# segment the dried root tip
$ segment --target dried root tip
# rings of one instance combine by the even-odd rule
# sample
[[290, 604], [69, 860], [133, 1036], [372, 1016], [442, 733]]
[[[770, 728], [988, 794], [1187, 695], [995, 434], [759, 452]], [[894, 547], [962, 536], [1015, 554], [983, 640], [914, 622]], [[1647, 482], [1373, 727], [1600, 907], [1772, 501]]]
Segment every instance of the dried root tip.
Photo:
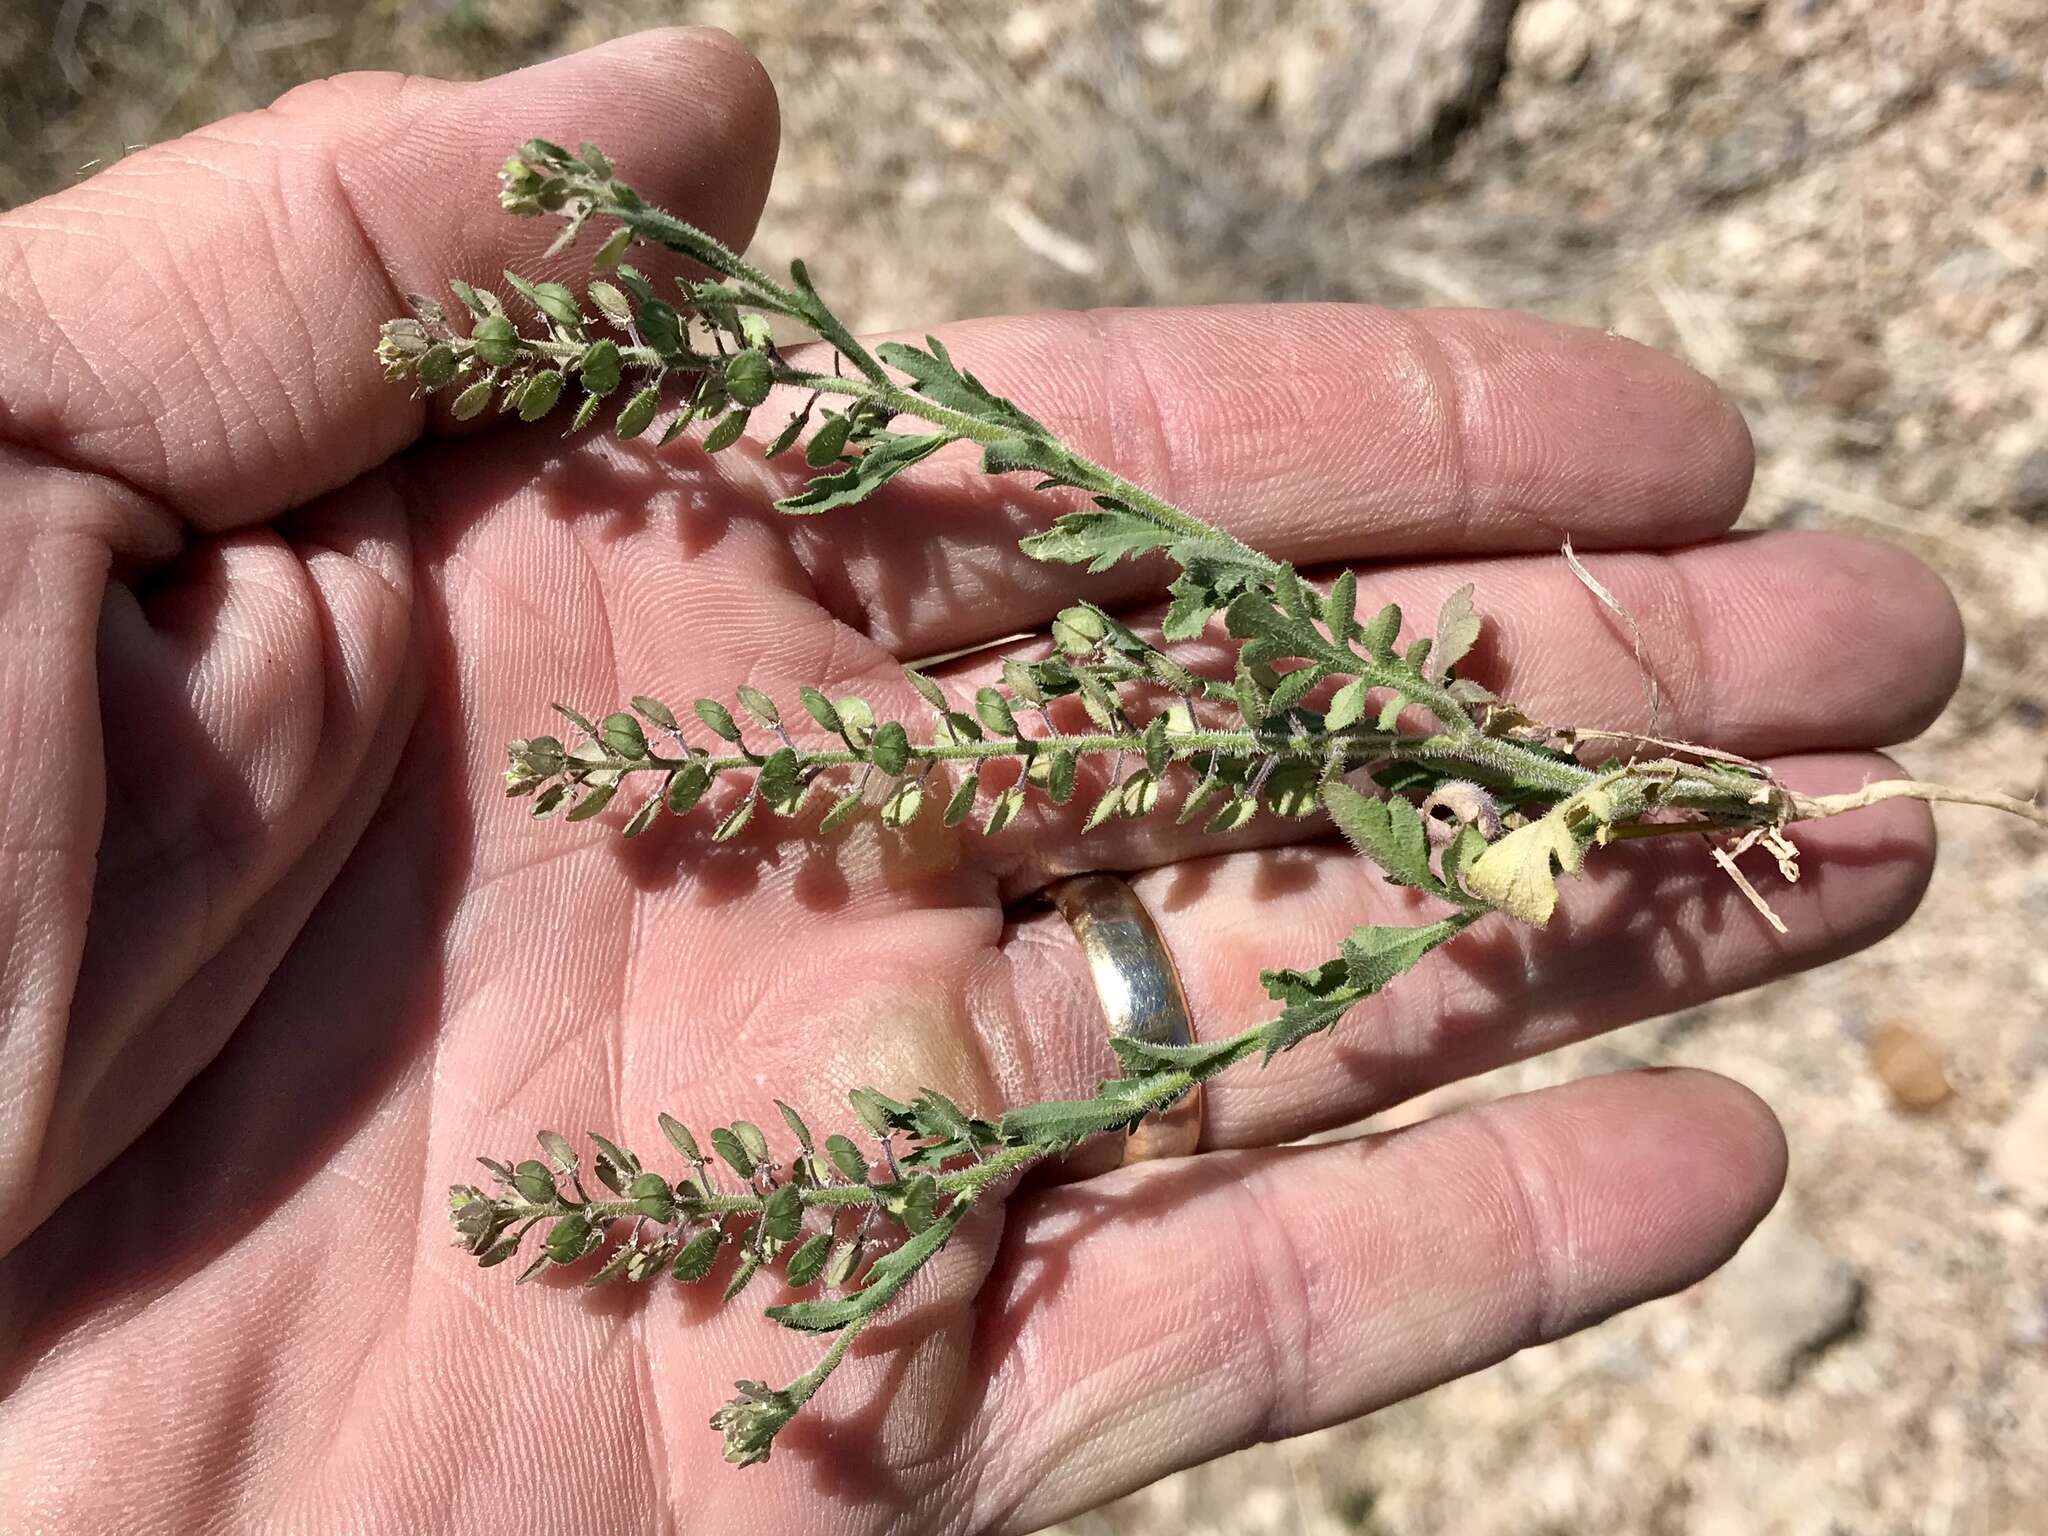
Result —
[[1964, 790], [1926, 781], [1892, 780], [1871, 784], [1853, 793], [1821, 796], [1790, 795], [1795, 820], [1817, 820], [1866, 808], [1886, 800], [1905, 798], [1926, 802], [1968, 805], [1997, 810], [2020, 817], [2040, 827], [2048, 828], [2048, 808], [2033, 800], [2025, 800], [1996, 792]]

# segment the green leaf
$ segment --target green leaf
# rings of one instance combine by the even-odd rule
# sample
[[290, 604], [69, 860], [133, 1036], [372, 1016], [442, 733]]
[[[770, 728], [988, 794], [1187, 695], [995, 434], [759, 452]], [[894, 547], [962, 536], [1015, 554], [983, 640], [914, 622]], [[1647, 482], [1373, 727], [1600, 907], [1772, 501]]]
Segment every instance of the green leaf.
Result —
[[550, 1130], [541, 1130], [537, 1136], [544, 1150], [564, 1176], [574, 1177], [579, 1167], [579, 1159], [574, 1149], [566, 1139], [558, 1133]]
[[869, 748], [869, 760], [882, 772], [893, 775], [902, 773], [909, 762], [910, 748], [907, 733], [901, 723], [890, 721], [877, 728]]
[[550, 1261], [559, 1265], [573, 1264], [594, 1249], [602, 1240], [601, 1234], [593, 1228], [587, 1216], [579, 1211], [562, 1218], [551, 1225], [546, 1238], [546, 1249]]
[[1064, 514], [1048, 529], [1019, 541], [1022, 551], [1036, 560], [1085, 565], [1091, 574], [1107, 570], [1121, 560], [1170, 545], [1177, 536], [1148, 520], [1122, 510], [1084, 510]]
[[945, 806], [941, 823], [949, 828], [960, 825], [972, 812], [979, 788], [979, 773], [969, 772], [963, 776]]
[[795, 443], [809, 423], [810, 413], [808, 405], [803, 410], [793, 413], [763, 451], [765, 459], [773, 459], [788, 451]]
[[821, 469], [836, 462], [844, 450], [852, 423], [851, 416], [829, 412], [824, 422], [813, 436], [806, 448], [805, 457], [807, 464], [814, 469]]
[[631, 699], [631, 706], [663, 730], [675, 731], [679, 724], [672, 711], [662, 702], [649, 696], [637, 695]]
[[1121, 814], [1123, 809], [1125, 788], [1123, 783], [1113, 783], [1099, 798], [1086, 817], [1081, 828], [1083, 833], [1091, 832], [1112, 818]]
[[893, 1130], [906, 1128], [909, 1123], [909, 1107], [894, 1100], [872, 1088], [863, 1086], [849, 1090], [849, 1101], [856, 1114], [867, 1127], [879, 1136], [884, 1136]]
[[1088, 605], [1077, 605], [1062, 610], [1055, 618], [1051, 627], [1052, 639], [1068, 656], [1083, 657], [1094, 651], [1108, 633], [1107, 625], [1100, 611]]
[[609, 804], [617, 789], [616, 783], [605, 783], [590, 787], [568, 810], [565, 819], [569, 821], [581, 821], [597, 815]]
[[616, 343], [607, 338], [595, 341], [584, 354], [578, 369], [579, 382], [588, 393], [597, 397], [608, 395], [618, 387], [622, 378], [622, 357]]
[[713, 840], [719, 842], [729, 841], [736, 837], [749, 823], [759, 803], [758, 797], [750, 793], [719, 825], [713, 833]]
[[764, 1164], [770, 1161], [770, 1150], [766, 1135], [758, 1125], [746, 1120], [735, 1120], [730, 1128], [756, 1164]]
[[900, 829], [911, 825], [916, 819], [925, 801], [924, 785], [915, 780], [904, 780], [885, 800], [880, 813], [883, 824], [893, 829]]
[[476, 319], [483, 320], [503, 312], [501, 302], [488, 290], [480, 290], [461, 280], [451, 279], [448, 286]]
[[656, 820], [663, 807], [663, 800], [661, 794], [655, 794], [646, 799], [635, 811], [622, 828], [622, 836], [629, 839], [642, 835]]
[[701, 722], [717, 736], [728, 742], [737, 744], [742, 741], [742, 733], [731, 714], [722, 704], [710, 699], [699, 699], [694, 702], [694, 710]]
[[662, 1112], [659, 1116], [659, 1124], [666, 1137], [674, 1148], [693, 1163], [703, 1159], [696, 1140], [686, 1126], [669, 1114]]
[[665, 1223], [673, 1219], [675, 1212], [675, 1200], [668, 1181], [658, 1173], [644, 1172], [632, 1179], [628, 1189], [628, 1197], [634, 1200], [640, 1214], [654, 1221]]
[[551, 369], [533, 375], [520, 389], [518, 396], [518, 412], [523, 422], [533, 422], [547, 415], [557, 402], [563, 390], [564, 380], [561, 371]]
[[1282, 676], [1267, 702], [1268, 717], [1283, 714], [1297, 705], [1325, 674], [1318, 666], [1310, 665], [1289, 672]]
[[1342, 957], [1327, 962], [1313, 971], [1275, 970], [1262, 973], [1261, 980], [1271, 997], [1286, 1005], [1281, 1015], [1266, 1026], [1264, 1055], [1267, 1061], [1309, 1036], [1332, 1026], [1360, 1000], [1374, 993], [1475, 920], [1479, 913], [1464, 913], [1432, 923], [1409, 928], [1359, 927], [1346, 940]]
[[587, 295], [593, 304], [610, 324], [622, 330], [626, 329], [632, 319], [632, 309], [624, 293], [615, 284], [599, 279], [588, 284]]
[[1402, 620], [1401, 611], [1397, 604], [1388, 603], [1363, 628], [1359, 642], [1368, 654], [1383, 662], [1394, 661], [1393, 645], [1398, 636]]
[[906, 678], [925, 701], [943, 716], [951, 712], [951, 705], [943, 691], [933, 679], [911, 667], [905, 671]]
[[832, 805], [820, 822], [819, 827], [820, 834], [829, 834], [838, 830], [858, 813], [863, 803], [863, 794], [856, 788], [846, 793]]
[[1397, 976], [1412, 968], [1422, 957], [1463, 930], [1474, 918], [1470, 915], [1459, 915], [1426, 925], [1402, 927], [1364, 925], [1356, 928], [1344, 943], [1342, 952], [1350, 980], [1365, 996], [1376, 992]]
[[1155, 716], [1147, 725], [1142, 737], [1142, 750], [1147, 768], [1155, 777], [1164, 772], [1171, 759], [1171, 749], [1168, 740], [1168, 714], [1163, 712]]
[[993, 734], [1000, 736], [1016, 736], [1018, 732], [1015, 716], [1008, 702], [995, 687], [982, 687], [977, 692], [975, 704], [976, 712], [984, 726]]
[[1159, 777], [1147, 768], [1133, 773], [1121, 787], [1120, 813], [1127, 819], [1140, 819], [1156, 810], [1160, 793]]
[[1419, 812], [1408, 801], [1397, 796], [1380, 799], [1365, 795], [1339, 779], [1322, 786], [1322, 802], [1337, 827], [1359, 852], [1380, 866], [1392, 883], [1438, 895], [1450, 894], [1431, 870], [1427, 832]]
[[750, 409], [766, 400], [773, 382], [771, 364], [765, 352], [751, 348], [733, 356], [725, 367], [725, 383], [728, 394], [736, 404]]
[[935, 1221], [938, 1192], [936, 1181], [931, 1174], [918, 1174], [907, 1181], [888, 1202], [889, 1208], [913, 1235], [925, 1231]]
[[584, 319], [573, 293], [562, 284], [551, 282], [532, 283], [507, 270], [504, 275], [509, 285], [523, 296], [549, 319], [565, 326], [580, 326]]
[[770, 1242], [785, 1243], [794, 1239], [800, 1229], [803, 1209], [800, 1194], [795, 1185], [786, 1183], [777, 1187], [766, 1203], [760, 1221], [761, 1232]]
[[835, 1134], [827, 1137], [825, 1144], [826, 1151], [834, 1166], [850, 1181], [856, 1183], [866, 1183], [869, 1169], [866, 1157], [847, 1136]]
[[1330, 731], [1344, 730], [1356, 724], [1363, 715], [1369, 691], [1368, 680], [1358, 677], [1341, 687], [1333, 697], [1325, 715], [1325, 728]]
[[469, 385], [457, 395], [450, 408], [455, 419], [465, 421], [475, 418], [489, 405], [495, 383], [489, 378], [481, 378]]
[[1340, 645], [1347, 644], [1359, 634], [1360, 628], [1356, 616], [1357, 579], [1354, 572], [1346, 570], [1338, 576], [1322, 603], [1322, 617], [1335, 642]]
[[1242, 828], [1255, 818], [1258, 808], [1258, 799], [1242, 792], [1235, 794], [1218, 809], [1205, 826], [1205, 830], [1212, 833], [1223, 833], [1235, 831]]
[[799, 766], [798, 754], [793, 748], [783, 747], [771, 754], [760, 766], [756, 780], [756, 788], [759, 795], [783, 814], [792, 814], [792, 802], [800, 797]]
[[661, 403], [661, 388], [651, 383], [635, 394], [620, 411], [615, 421], [614, 432], [619, 440], [630, 440], [640, 435], [651, 423]]
[[873, 1314], [895, 1297], [914, 1274], [944, 1246], [971, 1204], [957, 1197], [928, 1227], [875, 1261], [861, 1290], [842, 1298], [794, 1303], [767, 1309], [767, 1315], [783, 1325], [799, 1331], [833, 1332]]
[[985, 835], [992, 835], [1004, 829], [1015, 817], [1025, 804], [1025, 794], [1021, 784], [1014, 784], [995, 797], [983, 829]]
[[[796, 515], [815, 515], [861, 502], [903, 471], [954, 439], [947, 433], [908, 435], [883, 432], [876, 434], [863, 453], [839, 469], [814, 475], [799, 492], [774, 503], [778, 510]], [[823, 429], [813, 437], [813, 449], [824, 434]]]
[[934, 1089], [922, 1089], [910, 1108], [919, 1134], [942, 1143], [961, 1142], [962, 1150], [975, 1144], [977, 1138], [968, 1117], [950, 1097]]
[[1186, 796], [1176, 817], [1177, 824], [1184, 824], [1192, 820], [1203, 805], [1224, 787], [1224, 780], [1219, 776], [1208, 776], [1197, 783]]
[[588, 1132], [590, 1139], [597, 1148], [596, 1171], [598, 1178], [615, 1193], [623, 1194], [629, 1182], [641, 1172], [641, 1166], [636, 1156], [595, 1132]]
[[900, 342], [882, 342], [873, 349], [881, 362], [910, 376], [914, 390], [946, 408], [999, 425], [1028, 436], [1051, 437], [1047, 428], [1006, 399], [990, 392], [972, 374], [962, 372], [953, 363], [943, 343], [933, 336], [926, 336], [928, 352]]
[[670, 812], [678, 815], [686, 813], [699, 801], [711, 782], [711, 775], [701, 762], [693, 761], [684, 764], [669, 775], [664, 792], [664, 800]]
[[778, 1098], [775, 1102], [779, 1112], [803, 1151], [808, 1152], [813, 1149], [813, 1138], [810, 1129], [795, 1109]]
[[1457, 589], [1446, 598], [1440, 611], [1431, 662], [1427, 674], [1430, 681], [1441, 683], [1469, 652], [1481, 634], [1481, 625], [1473, 606], [1474, 586], [1468, 584]]
[[850, 746], [864, 739], [873, 731], [874, 719], [871, 707], [865, 700], [857, 696], [845, 696], [833, 702], [841, 721], [840, 728], [842, 735], [848, 738]]
[[1262, 792], [1266, 805], [1278, 815], [1296, 819], [1311, 815], [1317, 806], [1318, 771], [1313, 764], [1295, 762], [1279, 765], [1267, 778]]
[[689, 1283], [703, 1279], [713, 1267], [726, 1235], [721, 1228], [714, 1226], [695, 1235], [678, 1253], [672, 1271], [673, 1277], [680, 1282]]
[[1070, 747], [1057, 747], [1046, 759], [1047, 767], [1043, 786], [1048, 797], [1053, 803], [1063, 805], [1070, 801], [1075, 791], [1078, 774], [1078, 756]]
[[804, 1288], [815, 1282], [823, 1271], [833, 1243], [832, 1232], [818, 1232], [810, 1237], [791, 1254], [785, 1267], [785, 1279], [792, 1288]]
[[740, 1139], [730, 1127], [720, 1126], [711, 1130], [710, 1139], [714, 1150], [742, 1179], [751, 1177], [755, 1163]]
[[857, 1238], [839, 1243], [833, 1250], [824, 1270], [823, 1279], [827, 1285], [837, 1287], [848, 1283], [858, 1268], [863, 1250], [863, 1243]]
[[508, 317], [501, 313], [493, 313], [477, 321], [470, 332], [470, 340], [479, 359], [489, 366], [500, 367], [512, 364], [519, 355], [518, 332]]
[[1127, 1036], [1111, 1036], [1109, 1042], [1124, 1072], [1134, 1078], [1162, 1072], [1183, 1071], [1198, 1079], [1203, 1078], [1234, 1057], [1240, 1046], [1230, 1039], [1179, 1046], [1152, 1043]]
[[636, 761], [647, 757], [648, 746], [644, 733], [637, 719], [632, 714], [617, 712], [607, 716], [600, 726], [599, 739], [618, 757]]
[[739, 706], [763, 725], [773, 726], [782, 724], [782, 712], [774, 706], [774, 700], [758, 688], [752, 688], [742, 682], [735, 691], [739, 696]]
[[721, 1300], [728, 1303], [742, 1292], [761, 1268], [763, 1260], [758, 1252], [751, 1248], [743, 1252], [740, 1262], [722, 1294]]
[[560, 1198], [553, 1176], [545, 1165], [536, 1160], [529, 1159], [518, 1164], [514, 1170], [513, 1184], [518, 1193], [531, 1204], [552, 1205]]
[[1462, 826], [1443, 853], [1441, 863], [1441, 882], [1448, 892], [1462, 893], [1466, 890], [1462, 872], [1483, 853], [1489, 845], [1484, 834], [1477, 825], [1467, 824]]
[[1147, 1086], [1157, 1086], [1150, 1077], [1107, 1080], [1099, 1086], [1097, 1096], [1091, 1099], [1046, 1101], [1005, 1112], [998, 1125], [1003, 1142], [1013, 1145], [1042, 1142], [1071, 1146], [1102, 1132], [1133, 1124], [1151, 1107], [1143, 1092]]
[[720, 452], [737, 441], [744, 431], [749, 420], [749, 412], [743, 408], [737, 408], [726, 413], [703, 438], [702, 445], [705, 452], [714, 454]]
[[816, 688], [805, 686], [800, 689], [800, 699], [806, 711], [821, 728], [836, 733], [842, 730], [842, 718], [828, 698]]

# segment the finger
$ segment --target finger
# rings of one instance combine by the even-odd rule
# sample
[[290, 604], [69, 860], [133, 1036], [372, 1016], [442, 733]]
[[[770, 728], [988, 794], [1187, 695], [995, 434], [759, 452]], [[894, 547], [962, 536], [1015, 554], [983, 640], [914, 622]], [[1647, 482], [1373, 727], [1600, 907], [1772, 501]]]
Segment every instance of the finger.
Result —
[[979, 1529], [1022, 1532], [1233, 1448], [1294, 1435], [1355, 1417], [1692, 1283], [1726, 1261], [1773, 1203], [1784, 1179], [1785, 1143], [1771, 1111], [1745, 1089], [1707, 1073], [1618, 1074], [1476, 1108], [1402, 1132], [1338, 1144], [1140, 1166], [1085, 1184], [1048, 1190], [1014, 1203], [977, 1341], [994, 1376], [986, 1443], [999, 1451], [982, 1479]]
[[[1258, 548], [1299, 563], [1555, 548], [1568, 533], [1584, 548], [1688, 543], [1722, 533], [1738, 516], [1751, 476], [1751, 444], [1736, 407], [1701, 377], [1671, 358], [1606, 333], [1557, 325], [1520, 314], [1462, 310], [1403, 313], [1359, 306], [1303, 305], [1033, 316], [958, 324], [940, 333], [961, 364], [1039, 417], [1080, 451]], [[1052, 508], [1013, 479], [990, 480], [966, 453], [938, 460], [869, 502], [791, 531], [821, 593], [839, 615], [906, 657], [931, 654], [1040, 625], [1074, 595], [1076, 570], [1030, 561], [1015, 542], [1045, 523]], [[1112, 603], [1160, 588], [1158, 564], [1128, 564], [1085, 584], [1089, 597]]]
[[150, 492], [205, 529], [245, 525], [342, 483], [391, 454], [420, 430], [424, 407], [382, 380], [370, 356], [381, 321], [405, 313], [407, 292], [442, 293], [450, 276], [493, 284], [504, 267], [569, 276], [587, 269], [587, 251], [540, 261], [553, 230], [500, 213], [492, 195], [494, 171], [513, 147], [534, 135], [600, 140], [627, 177], [729, 240], [744, 243], [761, 206], [776, 150], [776, 102], [762, 69], [729, 37], [707, 29], [643, 33], [477, 85], [387, 75], [349, 75], [294, 90], [269, 109], [228, 120], [124, 160], [92, 179], [0, 218], [0, 333], [15, 340], [0, 359], [0, 435]]
[[[1604, 555], [1589, 562], [1637, 623], [1643, 640], [1640, 656], [1631, 633], [1554, 557], [1520, 557], [1365, 572], [1361, 609], [1392, 600], [1417, 617], [1409, 630], [1426, 632], [1445, 593], [1474, 584], [1484, 626], [1480, 646], [1461, 669], [1540, 721], [1582, 728], [1643, 731], [1754, 755], [1886, 745], [1916, 733], [1940, 712], [1961, 672], [1963, 633], [1954, 600], [1936, 574], [1896, 547], [1842, 536], [1787, 533], [1728, 540], [1665, 553]], [[1173, 807], [1197, 777], [1192, 764], [1171, 769], [1160, 811], [1142, 820], [1112, 822], [1081, 838], [1080, 819], [1107, 784], [1098, 763], [1065, 812], [1040, 807], [1032, 831], [985, 841], [981, 857], [998, 871], [1012, 899], [1079, 868], [1139, 869], [1218, 851], [1220, 844], [1198, 824], [1176, 826]], [[1322, 819], [1290, 823], [1265, 815], [1236, 837], [1235, 847], [1325, 834]], [[939, 671], [959, 699], [998, 679], [999, 661], [980, 655]]]
[[[1562, 881], [1560, 913], [1541, 931], [1496, 916], [1431, 956], [1321, 1036], [1263, 1066], [1222, 1075], [1205, 1087], [1203, 1144], [1212, 1148], [1271, 1144], [1355, 1122], [1421, 1092], [1642, 1019], [1701, 1003], [1851, 954], [1893, 931], [1914, 911], [1933, 868], [1934, 826], [1925, 806], [1896, 800], [1871, 813], [1793, 828], [1802, 876], [1785, 885], [1761, 854], [1747, 871], [1789, 930], [1777, 935], [1693, 838], [1610, 847], [1578, 878]], [[1272, 1019], [1278, 1009], [1258, 979], [1268, 967], [1313, 967], [1336, 955], [1358, 924], [1412, 925], [1430, 918], [1432, 904], [1388, 885], [1371, 862], [1328, 846], [1215, 857], [1150, 872], [1133, 880], [1181, 974], [1198, 1038], [1219, 1039]], [[1055, 912], [1024, 915], [1005, 937], [1003, 980], [982, 1026], [1003, 1043], [988, 1055], [1008, 1068], [999, 1090], [1006, 1104], [1085, 1093], [1115, 1066], [1104, 1041], [1104, 1013], [1077, 944]], [[1786, 780], [1806, 792], [1835, 792], [1898, 773], [1885, 759], [1847, 754], [1781, 763]]]

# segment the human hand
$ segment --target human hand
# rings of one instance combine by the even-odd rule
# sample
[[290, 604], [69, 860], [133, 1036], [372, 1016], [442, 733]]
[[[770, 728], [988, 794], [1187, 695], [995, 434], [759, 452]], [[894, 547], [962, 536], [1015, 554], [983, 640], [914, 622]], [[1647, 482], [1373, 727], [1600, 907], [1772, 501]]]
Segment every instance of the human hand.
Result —
[[[524, 431], [448, 434], [379, 379], [367, 350], [404, 292], [539, 262], [545, 231], [496, 216], [482, 194], [506, 146], [535, 134], [603, 141], [643, 189], [737, 243], [756, 217], [774, 155], [773, 99], [756, 65], [715, 35], [645, 35], [479, 87], [364, 77], [313, 87], [0, 219], [6, 578], [6, 964], [0, 971], [1, 1525], [431, 1528], [1025, 1529], [1231, 1447], [1345, 1418], [1692, 1280], [1725, 1258], [1776, 1193], [1784, 1149], [1766, 1109], [1704, 1074], [1625, 1074], [1460, 1113], [1392, 1138], [1278, 1150], [1447, 1080], [1837, 955], [1881, 935], [1913, 906], [1932, 854], [1925, 812], [1901, 803], [1801, 833], [1811, 857], [1777, 940], [1694, 857], [1641, 849], [1618, 875], [1574, 887], [1549, 931], [1464, 941], [1347, 1025], [1333, 1056], [1299, 1052], [1210, 1086], [1203, 1157], [1021, 1191], [963, 1235], [757, 1470], [732, 1473], [701, 1421], [738, 1374], [796, 1375], [812, 1347], [687, 1292], [555, 1294], [518, 1306], [446, 1240], [444, 1186], [539, 1125], [625, 1129], [753, 1112], [801, 1080], [820, 1120], [851, 1083], [934, 1084], [980, 1110], [1085, 1089], [1104, 1068], [1100, 1012], [1064, 927], [1019, 905], [1061, 872], [1129, 868], [1182, 964], [1198, 1029], [1220, 1034], [1265, 1016], [1259, 968], [1327, 955], [1350, 927], [1402, 905], [1363, 863], [1315, 842], [1255, 849], [1144, 821], [1079, 838], [1053, 822], [980, 841], [854, 829], [839, 843], [717, 845], [683, 822], [629, 845], [540, 826], [492, 797], [501, 747], [543, 700], [820, 684], [902, 701], [901, 661], [1041, 626], [1071, 589], [1014, 550], [1040, 508], [947, 462], [816, 525], [773, 514], [768, 470]], [[1733, 409], [1685, 369], [1625, 342], [1512, 316], [1313, 307], [1008, 319], [948, 328], [955, 354], [1090, 451], [1305, 567], [1364, 561], [1367, 590], [1419, 606], [1476, 577], [1496, 625], [1491, 671], [1555, 717], [1642, 724], [1636, 660], [1550, 551], [1570, 533], [1644, 624], [1674, 734], [1754, 754], [1820, 753], [1785, 770], [1809, 789], [1857, 784], [1947, 697], [1960, 651], [1952, 606], [1925, 570], [1879, 545], [1795, 535], [1721, 540], [1747, 489], [1749, 445]], [[1143, 572], [1114, 572], [1089, 593], [1146, 612]]]

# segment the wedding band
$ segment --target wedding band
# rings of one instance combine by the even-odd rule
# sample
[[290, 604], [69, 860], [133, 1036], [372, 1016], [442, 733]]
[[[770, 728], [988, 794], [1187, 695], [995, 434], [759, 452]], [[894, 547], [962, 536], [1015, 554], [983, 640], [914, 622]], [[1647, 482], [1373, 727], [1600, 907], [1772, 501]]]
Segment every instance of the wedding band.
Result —
[[[1068, 878], [1049, 889], [1048, 896], [1067, 921], [1085, 957], [1111, 1033], [1160, 1045], [1190, 1045], [1194, 1038], [1187, 1003], [1175, 965], [1155, 923], [1127, 881], [1109, 874], [1086, 874]], [[1203, 1126], [1200, 1085], [1163, 1111], [1148, 1117], [1126, 1135], [1122, 1161], [1128, 1163], [1190, 1155], [1196, 1151]]]

